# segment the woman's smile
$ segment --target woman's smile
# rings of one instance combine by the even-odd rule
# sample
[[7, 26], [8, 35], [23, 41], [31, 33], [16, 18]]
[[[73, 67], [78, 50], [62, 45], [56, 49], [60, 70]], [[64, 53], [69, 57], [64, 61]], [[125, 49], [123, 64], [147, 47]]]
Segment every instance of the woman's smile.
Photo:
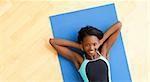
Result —
[[89, 51], [88, 50], [88, 54], [94, 54], [96, 52], [93, 50]]

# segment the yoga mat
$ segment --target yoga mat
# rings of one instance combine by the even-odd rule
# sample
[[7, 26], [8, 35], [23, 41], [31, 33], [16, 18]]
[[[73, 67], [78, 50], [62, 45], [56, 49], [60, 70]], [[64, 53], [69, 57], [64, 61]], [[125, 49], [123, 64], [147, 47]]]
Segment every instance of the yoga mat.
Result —
[[[106, 5], [100, 6], [92, 8], [85, 9], [77, 11], [61, 14], [53, 16], [50, 16], [50, 20], [52, 27], [53, 33], [55, 38], [58, 38], [65, 39], [73, 41], [77, 41], [78, 32], [82, 26], [83, 27], [89, 25], [97, 27], [104, 32], [106, 32], [109, 28], [112, 25], [116, 22], [118, 21], [116, 12], [114, 4], [108, 4]], [[110, 51], [110, 58], [109, 63], [110, 61], [111, 76], [112, 82], [132, 82], [128, 66], [128, 63], [126, 58], [126, 54], [124, 48], [123, 42], [122, 40], [121, 33], [120, 33], [118, 38], [112, 47]], [[78, 72], [75, 68], [74, 64], [63, 57], [59, 55], [59, 59], [61, 67], [62, 74], [64, 82], [75, 82], [82, 81], [82, 80]]]

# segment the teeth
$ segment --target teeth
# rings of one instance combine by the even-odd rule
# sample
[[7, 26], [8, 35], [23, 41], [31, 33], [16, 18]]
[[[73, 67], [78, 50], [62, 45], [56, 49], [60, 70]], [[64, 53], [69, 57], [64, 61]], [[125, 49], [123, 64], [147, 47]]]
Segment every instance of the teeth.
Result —
[[90, 51], [90, 53], [94, 53], [94, 51]]

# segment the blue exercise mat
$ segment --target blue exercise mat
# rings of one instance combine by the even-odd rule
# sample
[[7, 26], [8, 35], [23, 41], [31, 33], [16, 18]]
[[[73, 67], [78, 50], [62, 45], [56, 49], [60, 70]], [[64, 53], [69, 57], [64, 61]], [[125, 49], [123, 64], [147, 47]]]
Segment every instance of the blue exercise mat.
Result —
[[[91, 25], [92, 26], [97, 27], [104, 32], [106, 32], [109, 28], [112, 25], [116, 22], [118, 21], [115, 9], [115, 5], [113, 4], [107, 4], [109, 5], [100, 6], [92, 8], [81, 10], [73, 12], [66, 13], [53, 16], [50, 16], [50, 19], [54, 36], [56, 38], [60, 38], [69, 40], [73, 41], [77, 41], [78, 31], [79, 31], [81, 27], [83, 27], [87, 25]], [[129, 70], [125, 52], [121, 35], [121, 32], [118, 38], [112, 47], [110, 51], [110, 62], [111, 76], [112, 82], [132, 82]], [[61, 67], [62, 74], [64, 82], [78, 82], [78, 81], [82, 82], [82, 80], [78, 72], [72, 62], [69, 61], [63, 57], [59, 55], [59, 59]]]

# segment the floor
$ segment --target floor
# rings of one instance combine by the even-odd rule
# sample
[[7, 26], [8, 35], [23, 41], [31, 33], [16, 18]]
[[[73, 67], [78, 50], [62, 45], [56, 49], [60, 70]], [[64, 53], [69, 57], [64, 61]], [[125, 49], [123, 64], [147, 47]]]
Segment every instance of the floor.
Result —
[[93, 7], [102, 5], [110, 3], [115, 3], [119, 20], [123, 23], [122, 31], [121, 29], [124, 44], [130, 71], [131, 73], [131, 77], [133, 82], [146, 82], [150, 81], [148, 73], [148, 68], [150, 68], [148, 57], [149, 51], [148, 53], [149, 46], [148, 41], [150, 41], [148, 37], [150, 33], [148, 33], [150, 29], [148, 27], [148, 22], [150, 22], [148, 18], [148, 14], [150, 14], [148, 0], [138, 0], [128, 1], [130, 0], [123, 1], [119, 0], [111, 1], [105, 1], [95, 0], [91, 1], [89, 0], [79, 1], [73, 0], [69, 1], [65, 0], [59, 1], [61, 0], [53, 0], [49, 1], [45, 0], [32, 1], [32, 0], [27, 1], [23, 0], [22, 1], [12, 0], [0, 0], [0, 82], [63, 82], [59, 63], [56, 51], [49, 45], [48, 41], [50, 37], [53, 37], [53, 34], [51, 28], [49, 17], [50, 16], [62, 13]]

